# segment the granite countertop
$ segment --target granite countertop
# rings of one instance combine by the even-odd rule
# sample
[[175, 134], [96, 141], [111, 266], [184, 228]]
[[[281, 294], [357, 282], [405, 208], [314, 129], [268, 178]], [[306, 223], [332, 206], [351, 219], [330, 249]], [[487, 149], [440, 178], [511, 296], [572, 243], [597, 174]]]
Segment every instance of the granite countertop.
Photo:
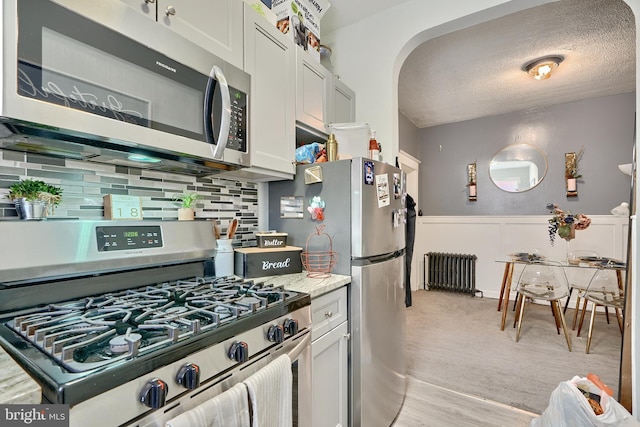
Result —
[[0, 349], [0, 404], [41, 404], [41, 388], [5, 351], [1, 346]]
[[277, 285], [283, 284], [286, 289], [310, 294], [311, 298], [314, 298], [351, 283], [351, 276], [331, 274], [328, 278], [311, 278], [307, 277], [307, 273], [304, 271], [300, 273], [286, 275], [272, 276], [253, 279], [257, 281], [260, 280]]
[[[41, 388], [0, 346], [0, 404], [41, 404]], [[327, 278], [308, 278], [305, 272], [294, 274], [264, 277], [255, 280], [264, 280], [275, 285], [284, 285], [286, 289], [310, 294], [312, 299], [346, 285], [352, 281], [350, 276], [332, 274]]]

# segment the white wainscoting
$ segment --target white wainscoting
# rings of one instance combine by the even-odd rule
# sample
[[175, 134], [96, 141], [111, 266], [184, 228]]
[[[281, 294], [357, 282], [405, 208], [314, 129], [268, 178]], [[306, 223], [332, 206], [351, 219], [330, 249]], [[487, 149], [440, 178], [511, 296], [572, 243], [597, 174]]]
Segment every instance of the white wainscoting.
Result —
[[[548, 259], [565, 260], [567, 252], [567, 242], [556, 236], [555, 246], [550, 245], [548, 232], [548, 216], [429, 216], [417, 217], [411, 280], [412, 290], [422, 289], [424, 285], [424, 253], [433, 252], [472, 254], [477, 255], [476, 270], [476, 289], [481, 290], [485, 297], [498, 299], [505, 265], [496, 261], [507, 259], [507, 255], [514, 252], [527, 252], [537, 248]], [[626, 250], [628, 238], [628, 218], [608, 215], [590, 216], [592, 223], [586, 230], [576, 231], [576, 238], [569, 243], [571, 250], [583, 249], [596, 251], [601, 256], [619, 259], [626, 262]]]

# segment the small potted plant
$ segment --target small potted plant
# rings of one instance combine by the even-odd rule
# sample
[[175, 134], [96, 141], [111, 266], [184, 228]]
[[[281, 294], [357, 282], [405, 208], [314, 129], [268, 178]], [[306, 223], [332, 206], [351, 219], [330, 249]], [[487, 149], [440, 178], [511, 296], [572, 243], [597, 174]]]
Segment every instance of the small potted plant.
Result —
[[202, 196], [192, 192], [193, 193], [187, 193], [179, 194], [174, 196], [174, 201], [181, 203], [181, 206], [178, 210], [178, 220], [194, 220], [195, 216], [195, 212], [192, 205], [196, 200], [202, 199]]
[[49, 214], [53, 214], [55, 209], [61, 201], [62, 189], [39, 180], [24, 179], [10, 186], [9, 191], [9, 199], [13, 200], [16, 209], [20, 218], [25, 220], [36, 219], [41, 219], [45, 217]]

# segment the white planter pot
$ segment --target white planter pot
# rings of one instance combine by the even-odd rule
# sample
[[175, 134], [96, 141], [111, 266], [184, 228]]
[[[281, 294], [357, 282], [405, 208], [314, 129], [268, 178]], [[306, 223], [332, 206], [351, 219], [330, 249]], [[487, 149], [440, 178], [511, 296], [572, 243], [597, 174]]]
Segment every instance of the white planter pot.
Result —
[[195, 212], [193, 208], [179, 208], [178, 211], [178, 220], [185, 221], [193, 221], [195, 218]]

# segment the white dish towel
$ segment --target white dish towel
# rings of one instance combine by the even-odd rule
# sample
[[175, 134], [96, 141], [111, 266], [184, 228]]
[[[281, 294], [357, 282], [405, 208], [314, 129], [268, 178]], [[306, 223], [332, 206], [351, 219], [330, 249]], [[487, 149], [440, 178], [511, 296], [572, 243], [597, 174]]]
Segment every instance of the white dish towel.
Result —
[[245, 385], [240, 383], [219, 395], [184, 413], [166, 422], [165, 427], [250, 427], [249, 405], [248, 400], [247, 389]]
[[292, 391], [293, 381], [291, 369], [291, 359], [286, 355], [282, 355], [244, 381], [248, 389], [252, 413], [252, 427], [292, 427]]

